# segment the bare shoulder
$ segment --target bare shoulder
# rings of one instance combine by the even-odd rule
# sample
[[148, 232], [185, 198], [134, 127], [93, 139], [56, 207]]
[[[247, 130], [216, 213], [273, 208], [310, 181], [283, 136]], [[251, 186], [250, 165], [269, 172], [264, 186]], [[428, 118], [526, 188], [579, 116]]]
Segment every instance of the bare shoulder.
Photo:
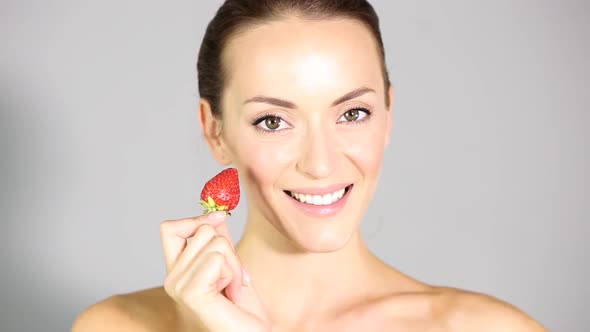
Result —
[[72, 327], [72, 332], [95, 332], [110, 331], [114, 332], [121, 331], [154, 332], [175, 330], [176, 316], [176, 311], [173, 300], [167, 295], [162, 287], [147, 289], [125, 294], [114, 295], [95, 304], [85, 309], [75, 320]]
[[490, 295], [451, 288], [435, 287], [436, 291], [440, 292], [441, 296], [438, 297], [441, 306], [446, 308], [444, 311], [445, 324], [451, 332], [473, 331], [490, 332], [494, 331], [517, 332], [546, 332], [548, 331], [531, 317], [521, 310], [514, 306]]

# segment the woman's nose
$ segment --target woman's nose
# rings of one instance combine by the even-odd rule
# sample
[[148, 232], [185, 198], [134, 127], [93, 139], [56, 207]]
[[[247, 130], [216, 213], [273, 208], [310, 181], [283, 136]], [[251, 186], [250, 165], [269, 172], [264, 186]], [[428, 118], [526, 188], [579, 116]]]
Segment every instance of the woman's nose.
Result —
[[333, 172], [336, 166], [337, 152], [337, 148], [334, 142], [333, 133], [331, 133], [327, 130], [317, 129], [309, 131], [301, 141], [300, 152], [296, 167], [298, 171], [306, 175], [307, 177], [317, 179], [329, 177]]

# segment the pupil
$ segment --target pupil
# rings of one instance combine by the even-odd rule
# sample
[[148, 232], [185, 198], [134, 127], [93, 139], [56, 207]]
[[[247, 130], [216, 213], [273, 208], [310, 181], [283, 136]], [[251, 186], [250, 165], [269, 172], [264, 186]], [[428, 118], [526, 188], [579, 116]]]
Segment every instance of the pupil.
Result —
[[351, 110], [346, 113], [345, 118], [349, 121], [354, 121], [358, 118], [359, 114], [359, 111], [357, 110]]

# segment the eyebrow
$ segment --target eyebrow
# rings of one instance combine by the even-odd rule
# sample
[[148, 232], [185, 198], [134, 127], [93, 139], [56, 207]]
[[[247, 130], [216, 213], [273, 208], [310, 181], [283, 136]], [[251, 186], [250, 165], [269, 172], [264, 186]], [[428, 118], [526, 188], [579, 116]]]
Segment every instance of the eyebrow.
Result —
[[[296, 104], [290, 101], [268, 96], [260, 95], [256, 96], [246, 100], [243, 104], [252, 103], [264, 103], [274, 105], [279, 107], [293, 109], [297, 108]], [[375, 93], [375, 90], [367, 87], [360, 87], [336, 99], [331, 105], [333, 107], [343, 103], [347, 101], [358, 97], [367, 93], [371, 92]]]

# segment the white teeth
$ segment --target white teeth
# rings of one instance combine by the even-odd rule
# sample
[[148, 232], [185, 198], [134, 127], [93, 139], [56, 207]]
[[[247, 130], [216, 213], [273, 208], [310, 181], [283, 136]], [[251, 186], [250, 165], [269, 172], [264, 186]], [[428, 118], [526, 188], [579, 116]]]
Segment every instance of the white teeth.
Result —
[[342, 194], [341, 196], [340, 191], [335, 191], [337, 192], [332, 193], [332, 200], [335, 201], [342, 197]]
[[322, 196], [317, 195], [313, 195], [313, 203], [311, 204], [318, 205], [323, 205], [323, 200]]
[[323, 195], [324, 196], [318, 195], [301, 194], [299, 193], [291, 192], [291, 196], [296, 199], [303, 203], [315, 205], [329, 205], [336, 202], [342, 198], [345, 192], [345, 187], [335, 192]]
[[328, 205], [332, 203], [333, 202], [332, 197], [332, 195], [330, 194], [326, 194], [322, 197], [322, 201], [323, 205]]

